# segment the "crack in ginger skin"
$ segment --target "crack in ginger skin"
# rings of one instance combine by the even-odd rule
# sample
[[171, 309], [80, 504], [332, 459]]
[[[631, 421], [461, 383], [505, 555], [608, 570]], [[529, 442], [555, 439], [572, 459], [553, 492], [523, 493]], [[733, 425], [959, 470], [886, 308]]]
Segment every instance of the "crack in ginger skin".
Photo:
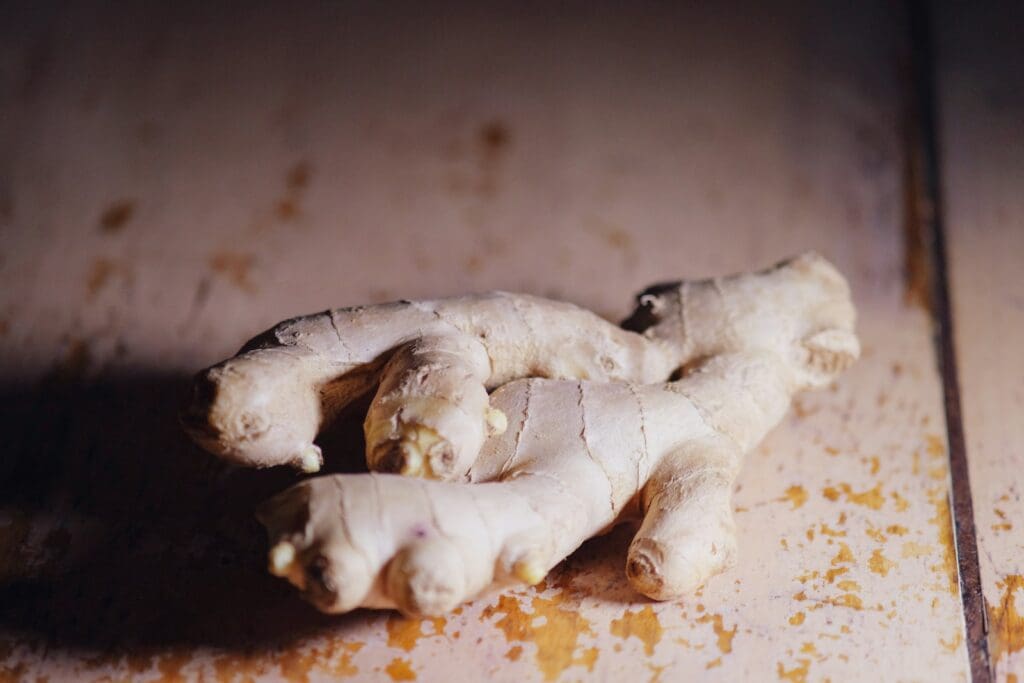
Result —
[[[254, 340], [239, 359], [294, 379], [306, 356], [282, 353], [280, 340], [295, 338], [294, 347], [339, 349], [374, 349], [355, 359], [369, 363], [379, 344], [391, 349], [389, 319], [416, 312], [422, 335], [380, 362], [381, 384], [367, 417], [367, 445], [372, 464], [382, 447], [384, 470], [406, 471], [408, 442], [394, 446], [393, 436], [415, 422], [440, 436], [421, 457], [428, 465], [410, 472], [469, 481], [429, 481], [390, 474], [336, 475], [305, 480], [265, 504], [259, 515], [270, 533], [272, 572], [291, 581], [320, 610], [338, 614], [358, 607], [397, 608], [410, 615], [440, 615], [489, 587], [536, 582], [587, 539], [625, 521], [642, 520], [626, 557], [626, 573], [635, 590], [660, 601], [695, 592], [708, 578], [733, 566], [737, 552], [731, 495], [742, 457], [782, 420], [796, 392], [829, 386], [859, 355], [849, 290], [841, 275], [821, 257], [806, 254], [759, 273], [651, 288], [638, 299], [647, 320], [642, 334], [619, 331], [619, 360], [591, 344], [584, 355], [606, 368], [586, 367], [570, 349], [537, 374], [609, 377], [613, 368], [661, 372], [662, 378], [645, 384], [558, 378], [509, 380], [488, 396], [484, 387], [497, 376], [506, 381], [520, 374], [522, 359], [544, 360], [525, 331], [554, 329], [553, 339], [570, 348], [572, 343], [544, 315], [554, 303], [509, 295], [359, 309], [322, 315], [322, 338], [294, 321], [275, 328], [272, 339]], [[460, 447], [481, 443], [488, 409], [505, 415], [504, 430], [490, 434], [467, 468]], [[214, 368], [214, 397], [246, 369], [232, 366], [236, 359]], [[275, 432], [274, 418], [245, 411], [246, 423], [259, 434]], [[685, 358], [700, 358], [681, 379], [664, 382], [665, 368]], [[463, 333], [467, 319], [491, 321], [486, 344]], [[590, 320], [576, 308], [564, 307], [569, 323]], [[318, 426], [314, 419], [300, 442], [308, 447]], [[473, 437], [458, 443], [457, 424]], [[500, 318], [494, 310], [513, 311], [516, 315]], [[525, 355], [512, 348], [529, 342]], [[298, 393], [282, 392], [302, 404]]]

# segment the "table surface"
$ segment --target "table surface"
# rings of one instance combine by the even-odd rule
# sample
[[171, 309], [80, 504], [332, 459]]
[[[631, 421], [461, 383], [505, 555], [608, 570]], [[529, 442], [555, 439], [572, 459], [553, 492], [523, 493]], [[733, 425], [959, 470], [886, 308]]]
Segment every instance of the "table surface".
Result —
[[[938, 208], [913, 191], [919, 164], [908, 128], [908, 19], [893, 3], [670, 6], [428, 6], [413, 3], [289, 6], [273, 3], [164, 6], [73, 2], [0, 8], [0, 404], [5, 442], [0, 472], [0, 680], [482, 680], [969, 680], [971, 654], [981, 655], [996, 680], [1013, 682], [1024, 670], [1024, 551], [1020, 534], [1024, 461], [1024, 286], [1018, 275], [1024, 252], [1024, 82], [1019, 13], [939, 6], [933, 24], [943, 199]], [[282, 318], [330, 307], [500, 288], [572, 300], [616, 321], [628, 312], [633, 294], [652, 282], [752, 269], [809, 248], [829, 256], [852, 281], [864, 353], [857, 366], [827, 390], [800, 396], [785, 421], [746, 460], [734, 496], [741, 555], [738, 566], [678, 603], [652, 603], [632, 592], [622, 573], [628, 528], [587, 543], [535, 588], [482, 597], [441, 619], [409, 620], [382, 611], [320, 616], [262, 568], [266, 542], [250, 513], [257, 502], [295, 480], [293, 473], [227, 469], [189, 444], [174, 420], [193, 371], [233, 353], [243, 341]], [[981, 595], [961, 595], [950, 491], [970, 500], [980, 556]], [[930, 277], [948, 274], [958, 373], [941, 373]], [[359, 468], [359, 421], [349, 420], [324, 441], [331, 472]], [[943, 271], [918, 228], [943, 209], [948, 267]], [[969, 477], [950, 478], [947, 435], [963, 426]], [[972, 645], [963, 614], [981, 599], [988, 636]], [[958, 375], [962, 421], [948, 430], [943, 400]]]

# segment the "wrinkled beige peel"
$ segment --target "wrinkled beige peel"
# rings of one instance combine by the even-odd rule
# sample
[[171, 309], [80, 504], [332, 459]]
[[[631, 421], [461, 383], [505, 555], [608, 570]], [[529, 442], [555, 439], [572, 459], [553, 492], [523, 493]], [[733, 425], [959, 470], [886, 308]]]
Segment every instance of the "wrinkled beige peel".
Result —
[[[489, 405], [487, 391], [515, 379], [530, 376], [588, 378], [599, 381], [651, 382], [663, 379], [682, 362], [682, 344], [621, 329], [574, 305], [524, 295], [495, 292], [427, 302], [406, 302], [335, 310], [285, 321], [249, 342], [238, 355], [198, 374], [192, 403], [181, 415], [184, 428], [204, 448], [233, 463], [256, 467], [290, 465], [310, 474], [320, 468], [312, 454], [316, 437], [351, 401], [376, 388], [364, 425], [369, 469], [444, 480], [463, 480], [488, 435], [500, 434], [507, 428], [507, 416]], [[442, 443], [430, 445], [428, 454], [421, 442], [424, 431], [435, 432]]]
[[[367, 420], [368, 440], [398, 443], [400, 462], [386, 467], [422, 477], [438, 477], [438, 451], [464, 466], [453, 448], [452, 424], [475, 429], [483, 448], [461, 471], [468, 482], [432, 481], [387, 474], [337, 475], [305, 481], [271, 500], [261, 514], [272, 544], [270, 562], [273, 573], [287, 576], [321, 611], [343, 612], [359, 606], [397, 608], [409, 614], [437, 615], [489, 588], [515, 582], [534, 584], [585, 540], [639, 513], [642, 521], [628, 552], [626, 573], [635, 589], [659, 601], [687, 594], [736, 562], [737, 549], [730, 497], [743, 455], [782, 419], [795, 392], [830, 384], [859, 354], [849, 290], [841, 275], [823, 258], [809, 253], [758, 273], [651, 288], [640, 299], [638, 338], [690, 362], [680, 380], [639, 383], [532, 378], [510, 381], [480, 400], [480, 346], [465, 340], [422, 339], [392, 357], [378, 392], [377, 421]], [[469, 424], [464, 410], [449, 412], [448, 407], [471, 405], [481, 419]], [[488, 350], [493, 380], [498, 344], [492, 339]], [[513, 298], [491, 302], [514, 310]], [[456, 478], [459, 466], [440, 475]]]

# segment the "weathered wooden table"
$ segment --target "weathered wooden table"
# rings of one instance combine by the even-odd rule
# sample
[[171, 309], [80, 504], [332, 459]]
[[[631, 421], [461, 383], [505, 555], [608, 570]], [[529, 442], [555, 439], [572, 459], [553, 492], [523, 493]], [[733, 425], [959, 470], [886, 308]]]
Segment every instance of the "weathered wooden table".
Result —
[[[933, 12], [934, 61], [909, 27], [915, 17], [888, 4], [694, 7], [581, 5], [454, 8], [421, 4], [140, 6], [76, 2], [0, 8], [0, 406], [3, 418], [0, 516], [0, 679], [21, 680], [483, 680], [969, 680], [1016, 681], [1024, 672], [1024, 549], [1021, 543], [1024, 380], [1024, 108], [1020, 11], [953, 7]], [[735, 495], [742, 560], [690, 599], [656, 605], [632, 593], [621, 572], [628, 529], [588, 543], [538, 587], [477, 600], [445, 618], [418, 621], [373, 611], [332, 618], [317, 614], [263, 568], [265, 543], [250, 513], [256, 502], [294, 481], [292, 473], [228, 470], [189, 445], [174, 421], [192, 371], [234, 352], [246, 338], [286, 316], [342, 305], [500, 288], [570, 299], [616, 320], [629, 310], [631, 293], [654, 281], [749, 269], [811, 247], [827, 255], [850, 277], [860, 313], [863, 360], [832, 389], [801, 397], [787, 421], [748, 459]], [[354, 419], [325, 440], [330, 470], [359, 467], [359, 423]], [[935, 69], [937, 120], [914, 64]], [[930, 156], [932, 131], [944, 156]]]

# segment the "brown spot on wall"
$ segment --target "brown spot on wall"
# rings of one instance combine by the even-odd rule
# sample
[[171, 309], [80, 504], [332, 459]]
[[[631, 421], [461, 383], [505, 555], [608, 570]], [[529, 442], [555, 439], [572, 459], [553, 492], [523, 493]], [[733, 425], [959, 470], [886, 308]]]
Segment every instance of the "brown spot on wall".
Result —
[[251, 279], [251, 270], [255, 263], [255, 258], [252, 254], [227, 251], [222, 251], [211, 255], [208, 261], [209, 267], [217, 274], [223, 277], [244, 292], [251, 293], [255, 291], [255, 286]]
[[282, 197], [274, 203], [274, 214], [280, 221], [293, 221], [301, 215], [301, 201], [305, 190], [311, 179], [312, 171], [308, 162], [299, 161], [286, 172], [285, 179], [285, 191]]
[[491, 197], [497, 192], [498, 186], [500, 165], [505, 152], [511, 144], [511, 134], [507, 126], [500, 121], [494, 120], [484, 124], [477, 130], [473, 144], [473, 153], [470, 167], [455, 167], [449, 171], [446, 183], [449, 189], [455, 194], [472, 193], [486, 199]]
[[86, 282], [87, 297], [90, 299], [94, 298], [99, 291], [103, 289], [114, 270], [113, 262], [107, 259], [100, 258], [95, 260], [87, 275]]
[[523, 650], [522, 646], [516, 645], [511, 648], [506, 652], [504, 656], [509, 660], [513, 662], [518, 661], [522, 654]]
[[298, 207], [294, 200], [286, 198], [278, 201], [275, 207], [275, 213], [280, 220], [287, 221], [294, 219], [299, 213]]
[[99, 225], [100, 231], [106, 234], [115, 234], [122, 231], [132, 218], [135, 212], [135, 203], [131, 200], [120, 200], [109, 205], [101, 214], [99, 220]]
[[132, 271], [128, 265], [120, 261], [104, 258], [98, 258], [92, 264], [86, 278], [86, 292], [88, 301], [94, 299], [110, 282], [113, 278], [118, 277], [128, 284], [132, 279]]
[[803, 624], [805, 620], [805, 613], [801, 611], [797, 612], [790, 617], [788, 621], [789, 621], [790, 625], [797, 626]]
[[309, 163], [302, 160], [293, 166], [288, 172], [286, 176], [286, 187], [290, 190], [302, 190], [307, 186], [311, 175], [311, 169]]
[[481, 256], [473, 255], [463, 260], [463, 269], [467, 274], [474, 275], [480, 273], [484, 267], [484, 262]]
[[510, 132], [506, 125], [498, 120], [494, 120], [483, 125], [479, 132], [479, 139], [482, 147], [488, 154], [497, 154], [504, 150], [508, 145], [510, 141]]

